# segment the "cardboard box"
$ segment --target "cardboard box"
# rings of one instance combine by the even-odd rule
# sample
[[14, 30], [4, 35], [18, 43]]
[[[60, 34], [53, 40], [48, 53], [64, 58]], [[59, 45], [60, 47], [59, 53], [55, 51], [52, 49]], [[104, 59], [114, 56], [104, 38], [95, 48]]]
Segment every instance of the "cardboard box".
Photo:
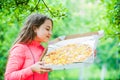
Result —
[[[45, 67], [48, 67], [53, 69], [54, 70], [65, 69], [76, 68], [80, 66], [82, 62], [83, 63], [93, 63], [94, 59], [94, 52], [96, 48], [97, 44], [99, 38], [103, 36], [103, 31], [100, 31], [96, 32], [82, 34], [78, 34], [67, 36], [67, 39], [66, 40], [58, 41], [57, 40], [55, 41], [51, 43], [53, 44], [48, 46], [48, 50], [44, 57], [43, 56], [43, 61], [46, 62]], [[88, 45], [87, 47], [85, 46]]]

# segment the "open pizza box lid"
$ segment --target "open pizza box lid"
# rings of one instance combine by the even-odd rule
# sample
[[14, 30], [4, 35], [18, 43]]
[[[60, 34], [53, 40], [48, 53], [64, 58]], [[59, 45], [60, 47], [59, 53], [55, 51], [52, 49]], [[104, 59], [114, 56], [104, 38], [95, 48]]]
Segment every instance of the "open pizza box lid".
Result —
[[[86, 33], [85, 36], [83, 36], [84, 34], [81, 36], [77, 38], [73, 38], [61, 41], [58, 42], [48, 46], [48, 50], [46, 54], [45, 55], [42, 60], [46, 63], [45, 66], [45, 67], [50, 68], [52, 68], [52, 70], [68, 69], [77, 68], [79, 68], [81, 64], [82, 65], [84, 63], [93, 63], [94, 59], [94, 52], [96, 48], [97, 44], [99, 38], [103, 36], [103, 31], [99, 31], [95, 33], [90, 33], [90, 35], [86, 36]], [[56, 54], [60, 54], [57, 56], [56, 58]], [[86, 46], [88, 47], [85, 47]], [[85, 48], [82, 48], [83, 47]], [[88, 50], [89, 49], [91, 50]]]

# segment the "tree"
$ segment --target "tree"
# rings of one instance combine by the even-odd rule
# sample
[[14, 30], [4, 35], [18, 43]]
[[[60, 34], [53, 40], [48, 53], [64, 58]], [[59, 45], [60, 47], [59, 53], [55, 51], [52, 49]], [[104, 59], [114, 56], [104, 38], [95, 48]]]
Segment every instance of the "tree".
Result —
[[25, 17], [26, 17], [30, 14], [34, 12], [37, 12], [48, 15], [53, 18], [54, 21], [56, 18], [59, 19], [62, 17], [62, 18], [66, 16], [66, 10], [62, 5], [61, 3], [52, 4], [48, 1], [45, 2], [44, 0], [0, 0], [0, 19], [1, 17], [0, 26], [0, 48], [1, 46], [0, 55], [0, 64], [1, 62], [0, 68], [1, 72], [0, 70], [0, 80], [3, 80], [4, 77], [5, 67], [6, 64], [9, 51], [11, 45], [18, 33], [20, 28], [21, 28], [24, 22]]

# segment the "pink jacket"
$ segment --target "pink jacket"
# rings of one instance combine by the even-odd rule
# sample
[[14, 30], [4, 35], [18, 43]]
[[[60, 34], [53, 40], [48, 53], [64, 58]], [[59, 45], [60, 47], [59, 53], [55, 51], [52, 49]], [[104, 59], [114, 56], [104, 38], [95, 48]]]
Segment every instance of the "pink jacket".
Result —
[[[48, 73], [41, 74], [37, 73], [31, 71], [30, 66], [39, 60], [40, 57], [44, 49], [43, 46], [41, 46], [38, 42], [32, 41], [32, 43], [30, 44], [24, 45], [26, 44], [17, 44], [13, 46], [10, 52], [9, 58], [8, 61], [6, 68], [5, 76], [5, 80], [48, 80]], [[30, 48], [32, 52], [32, 55], [29, 49]], [[28, 45], [29, 47], [29, 48], [27, 47]]]

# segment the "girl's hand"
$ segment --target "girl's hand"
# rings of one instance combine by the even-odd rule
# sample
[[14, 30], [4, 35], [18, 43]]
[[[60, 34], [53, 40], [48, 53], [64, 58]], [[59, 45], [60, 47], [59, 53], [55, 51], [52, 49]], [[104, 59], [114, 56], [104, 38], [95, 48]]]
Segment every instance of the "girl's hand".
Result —
[[97, 51], [95, 49], [94, 53], [94, 57], [96, 57], [96, 55]]
[[52, 69], [50, 68], [45, 68], [44, 63], [42, 62], [38, 62], [36, 63], [31, 66], [31, 70], [34, 72], [41, 73], [39, 74], [52, 71]]

